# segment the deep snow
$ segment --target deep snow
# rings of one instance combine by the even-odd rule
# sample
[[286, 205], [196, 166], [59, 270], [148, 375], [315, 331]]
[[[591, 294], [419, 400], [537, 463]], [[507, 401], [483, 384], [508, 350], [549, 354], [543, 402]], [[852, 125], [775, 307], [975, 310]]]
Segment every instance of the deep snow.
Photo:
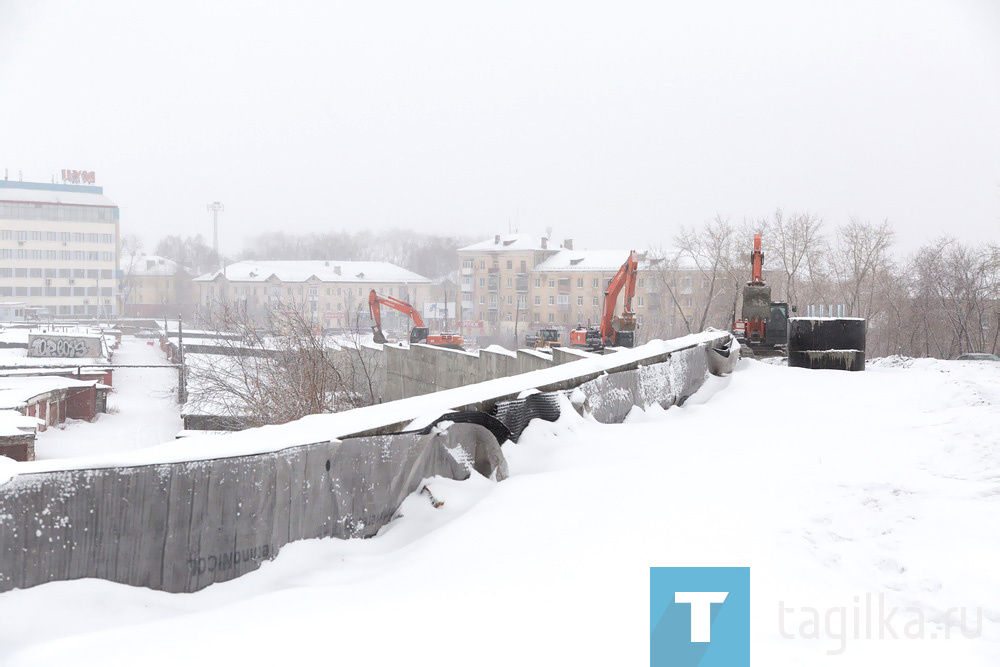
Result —
[[[177, 396], [177, 371], [173, 368], [116, 368], [113, 373], [113, 388], [108, 397], [108, 413], [98, 415], [93, 422], [69, 420], [63, 425], [49, 428], [36, 436], [36, 459], [58, 467], [57, 461], [84, 456], [106, 455], [149, 448], [172, 440], [183, 427]], [[156, 366], [169, 364], [158, 345], [147, 345], [146, 341], [124, 336], [120, 348], [115, 351], [114, 363], [122, 365], [143, 365]]]
[[[0, 643], [5, 665], [95, 664], [336, 663], [431, 665], [554, 664], [620, 665], [648, 663], [648, 583], [650, 565], [752, 566], [752, 662], [761, 665], [995, 665], [1000, 663], [1000, 546], [1000, 369], [986, 362], [915, 361], [906, 367], [873, 365], [864, 373], [804, 370], [743, 361], [733, 376], [713, 379], [682, 408], [635, 410], [625, 425], [600, 425], [567, 411], [558, 423], [532, 422], [519, 443], [504, 446], [512, 477], [499, 484], [480, 478], [459, 482], [436, 479], [429, 486], [445, 506], [434, 510], [425, 496], [411, 496], [402, 508], [402, 516], [369, 541], [310, 540], [285, 546], [278, 558], [250, 575], [189, 595], [171, 595], [94, 580], [55, 583], [0, 595]], [[884, 595], [885, 605], [912, 606], [926, 617], [925, 640], [786, 639], [779, 636], [779, 601], [792, 608], [849, 607], [867, 594]], [[982, 638], [964, 640], [957, 628], [944, 640], [944, 610], [964, 606], [985, 610]], [[899, 635], [917, 612], [898, 612], [892, 626]], [[784, 632], [798, 634], [804, 615], [791, 613]]]

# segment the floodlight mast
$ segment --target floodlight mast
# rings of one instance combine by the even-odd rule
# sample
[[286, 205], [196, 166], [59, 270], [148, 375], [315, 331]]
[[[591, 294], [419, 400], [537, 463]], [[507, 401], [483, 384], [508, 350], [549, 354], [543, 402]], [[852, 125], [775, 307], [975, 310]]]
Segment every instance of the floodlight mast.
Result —
[[207, 210], [213, 213], [213, 249], [219, 269], [221, 269], [221, 261], [219, 253], [218, 238], [218, 213], [224, 211], [224, 205], [219, 202], [214, 202], [206, 206]]

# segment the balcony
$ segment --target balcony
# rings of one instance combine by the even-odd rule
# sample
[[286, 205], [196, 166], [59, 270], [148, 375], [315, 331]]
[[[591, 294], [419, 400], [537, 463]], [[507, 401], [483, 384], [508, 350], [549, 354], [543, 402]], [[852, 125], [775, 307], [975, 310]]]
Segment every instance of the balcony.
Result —
[[522, 278], [518, 277], [516, 280], [516, 292], [527, 292], [529, 288], [529, 281], [527, 277]]
[[498, 276], [493, 276], [491, 275], [487, 283], [488, 289], [490, 291], [498, 291], [500, 282]]
[[494, 311], [498, 310], [498, 303], [496, 302], [490, 302], [488, 305], [488, 309], [492, 311]]
[[474, 267], [462, 267], [461, 271], [461, 275], [465, 276], [469, 276], [473, 275], [474, 271]]

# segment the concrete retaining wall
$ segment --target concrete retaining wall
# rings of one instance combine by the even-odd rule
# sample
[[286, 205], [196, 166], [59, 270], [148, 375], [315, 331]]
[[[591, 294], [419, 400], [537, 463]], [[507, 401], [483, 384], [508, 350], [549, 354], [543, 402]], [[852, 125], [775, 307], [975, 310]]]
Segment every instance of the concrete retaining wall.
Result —
[[423, 479], [436, 475], [465, 480], [474, 469], [488, 477], [502, 460], [499, 445], [488, 430], [475, 424], [453, 424], [443, 434], [378, 436], [312, 444], [259, 455], [124, 468], [90, 469], [19, 475], [0, 489], [0, 591], [28, 587], [52, 581], [91, 577], [172, 592], [192, 592], [258, 568], [290, 541], [318, 537], [369, 537], [392, 519], [404, 499], [420, 487]]
[[514, 352], [485, 350], [470, 352], [426, 345], [414, 345], [407, 347], [385, 345], [383, 349], [384, 354], [382, 380], [385, 401], [397, 400], [546, 368], [581, 359], [592, 355], [586, 352], [568, 348], [554, 348], [548, 352], [530, 349], [520, 349]]

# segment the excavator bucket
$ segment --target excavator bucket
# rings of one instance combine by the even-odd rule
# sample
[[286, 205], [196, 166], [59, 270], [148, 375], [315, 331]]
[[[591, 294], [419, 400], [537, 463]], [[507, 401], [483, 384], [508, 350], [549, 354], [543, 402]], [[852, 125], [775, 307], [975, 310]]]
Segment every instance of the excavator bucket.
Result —
[[379, 327], [374, 326], [372, 327], [373, 333], [373, 342], [377, 344], [383, 344], [387, 342], [387, 340]]

